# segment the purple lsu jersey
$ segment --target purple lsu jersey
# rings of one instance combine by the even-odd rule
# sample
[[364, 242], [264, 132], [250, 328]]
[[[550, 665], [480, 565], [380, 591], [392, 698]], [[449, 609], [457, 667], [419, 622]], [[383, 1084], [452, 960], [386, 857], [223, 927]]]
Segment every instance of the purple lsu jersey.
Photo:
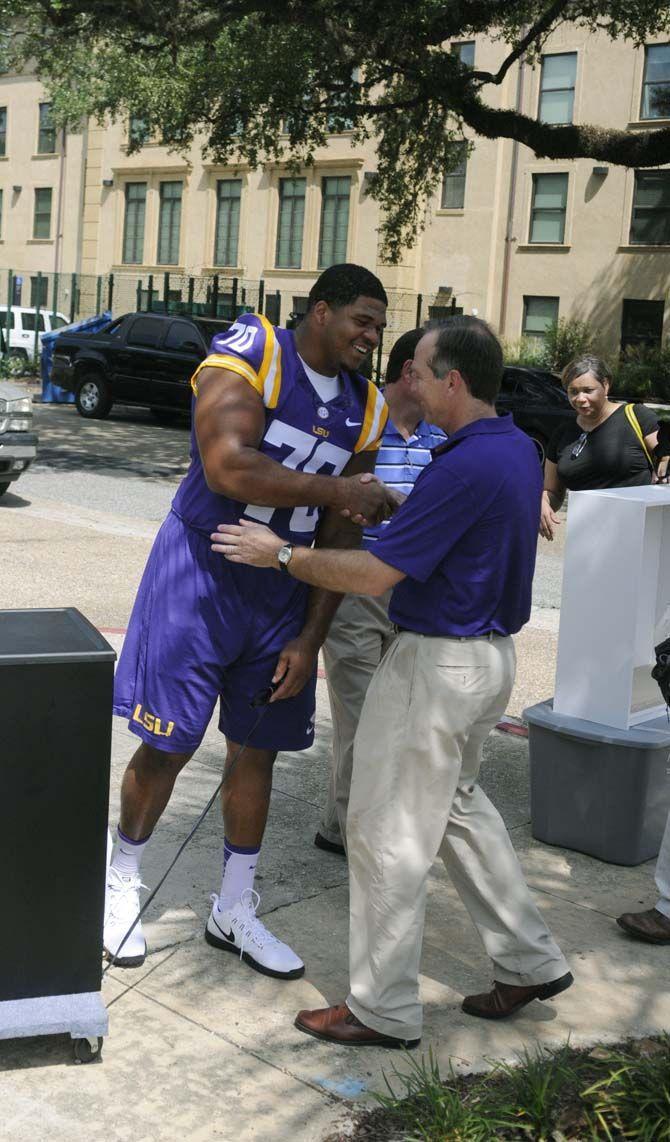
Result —
[[[307, 377], [296, 350], [293, 332], [273, 327], [263, 315], [242, 314], [227, 332], [214, 336], [209, 354], [192, 379], [196, 401], [199, 372], [206, 367], [216, 367], [235, 373], [260, 395], [265, 409], [265, 431], [258, 449], [271, 459], [299, 472], [338, 476], [354, 453], [378, 449], [388, 410], [381, 394], [372, 383], [356, 373], [340, 372], [341, 393], [335, 398], [324, 403]], [[239, 502], [213, 492], [207, 486], [193, 428], [191, 450], [191, 466], [173, 501], [173, 510], [190, 527], [209, 534], [220, 523], [236, 523], [241, 516], [264, 523], [283, 538], [297, 544], [311, 545], [321, 510], [316, 507], [276, 508]]]

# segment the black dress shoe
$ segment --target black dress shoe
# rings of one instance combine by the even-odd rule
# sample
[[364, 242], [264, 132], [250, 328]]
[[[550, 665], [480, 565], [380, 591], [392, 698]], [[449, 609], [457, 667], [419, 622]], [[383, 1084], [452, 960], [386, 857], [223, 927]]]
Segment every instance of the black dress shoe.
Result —
[[314, 840], [314, 845], [321, 850], [331, 852], [342, 856], [346, 855], [344, 845], [329, 840], [317, 831]]

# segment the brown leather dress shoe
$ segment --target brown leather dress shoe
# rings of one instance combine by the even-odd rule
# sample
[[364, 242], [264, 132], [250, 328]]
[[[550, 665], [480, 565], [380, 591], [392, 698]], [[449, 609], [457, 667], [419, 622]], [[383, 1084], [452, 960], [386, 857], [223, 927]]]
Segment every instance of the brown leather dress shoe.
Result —
[[546, 1000], [566, 990], [573, 982], [573, 975], [569, 972], [556, 980], [537, 985], [523, 986], [510, 985], [494, 981], [494, 988], [489, 992], [465, 997], [462, 1006], [462, 1011], [475, 1016], [490, 1019], [503, 1019], [515, 1013], [535, 999]]
[[665, 945], [670, 944], [670, 919], [655, 909], [634, 913], [626, 913], [617, 918], [617, 924], [630, 935], [650, 943]]
[[300, 1011], [295, 1020], [295, 1026], [300, 1030], [322, 1040], [348, 1046], [379, 1046], [393, 1049], [403, 1047], [411, 1050], [419, 1044], [420, 1039], [409, 1040], [389, 1036], [367, 1027], [358, 1020], [344, 1003], [322, 1009]]

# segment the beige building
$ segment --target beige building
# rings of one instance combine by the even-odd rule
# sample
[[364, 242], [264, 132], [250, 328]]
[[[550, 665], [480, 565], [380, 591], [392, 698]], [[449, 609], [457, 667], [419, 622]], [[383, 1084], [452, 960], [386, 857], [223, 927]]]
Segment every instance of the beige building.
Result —
[[[621, 342], [658, 341], [670, 327], [670, 169], [635, 171], [588, 161], [546, 161], [508, 140], [475, 139], [463, 167], [445, 177], [441, 192], [426, 210], [426, 228], [397, 267], [381, 264], [378, 251], [379, 208], [366, 194], [366, 175], [375, 169], [374, 148], [353, 149], [347, 133], [332, 136], [311, 167], [297, 176], [278, 164], [253, 171], [246, 165], [220, 166], [204, 160], [197, 145], [186, 159], [150, 139], [133, 156], [127, 153], [128, 129], [142, 133], [142, 122], [89, 125], [64, 137], [50, 126], [46, 99], [35, 79], [11, 76], [0, 78], [0, 268], [20, 274], [22, 304], [32, 304], [40, 288], [53, 306], [54, 273], [58, 274], [58, 308], [88, 314], [107, 299], [111, 272], [115, 313], [148, 304], [150, 286], [162, 300], [167, 273], [170, 300], [203, 306], [262, 303], [274, 320], [300, 308], [320, 269], [339, 260], [358, 261], [379, 272], [391, 295], [389, 331], [412, 327], [417, 317], [452, 306], [487, 318], [506, 339], [540, 335], [556, 317], [587, 317], [613, 351]], [[555, 123], [584, 122], [638, 132], [670, 123], [670, 42], [652, 42], [640, 48], [565, 25], [546, 43], [541, 64], [511, 68], [502, 86], [485, 93], [494, 105]], [[453, 46], [466, 64], [495, 71], [504, 57], [500, 44], [483, 39]], [[50, 275], [48, 283], [36, 282], [38, 272]], [[0, 279], [0, 305], [6, 291]]]

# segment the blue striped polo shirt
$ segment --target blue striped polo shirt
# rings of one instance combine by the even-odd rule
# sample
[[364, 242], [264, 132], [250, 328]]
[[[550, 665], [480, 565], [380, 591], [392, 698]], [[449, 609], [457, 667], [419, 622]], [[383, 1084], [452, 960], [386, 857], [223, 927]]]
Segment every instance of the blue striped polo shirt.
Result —
[[[407, 441], [397, 430], [389, 417], [382, 438], [375, 467], [375, 475], [386, 484], [398, 491], [408, 495], [422, 470], [431, 460], [431, 450], [446, 441], [446, 434], [439, 428], [421, 421]], [[362, 544], [362, 550], [370, 550], [380, 536], [388, 521], [376, 527], [365, 529]]]

